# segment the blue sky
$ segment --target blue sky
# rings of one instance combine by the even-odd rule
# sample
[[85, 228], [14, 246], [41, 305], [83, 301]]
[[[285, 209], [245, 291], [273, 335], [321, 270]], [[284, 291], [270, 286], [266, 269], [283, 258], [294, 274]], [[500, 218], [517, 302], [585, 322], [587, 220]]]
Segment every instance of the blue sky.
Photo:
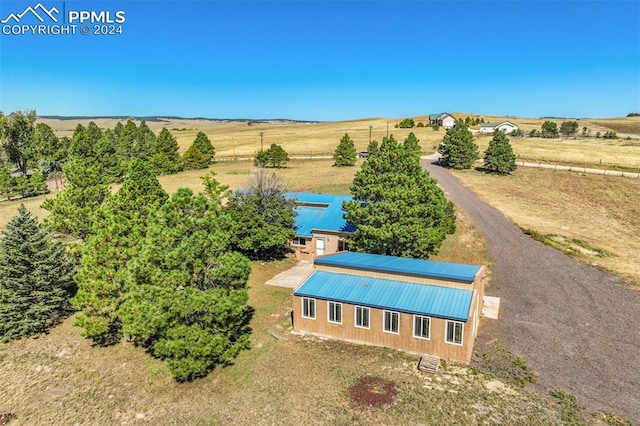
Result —
[[[640, 2], [634, 1], [310, 1], [110, 1], [40, 0], [47, 9], [126, 12], [121, 35], [0, 35], [0, 110], [6, 113], [18, 109], [35, 109], [42, 115], [166, 115], [219, 118], [286, 118], [306, 120], [338, 120], [371, 117], [405, 117], [443, 111], [522, 116], [611, 117], [640, 111]], [[0, 20], [37, 4], [39, 0], [1, 1]], [[32, 16], [25, 16], [20, 23], [38, 24]]]

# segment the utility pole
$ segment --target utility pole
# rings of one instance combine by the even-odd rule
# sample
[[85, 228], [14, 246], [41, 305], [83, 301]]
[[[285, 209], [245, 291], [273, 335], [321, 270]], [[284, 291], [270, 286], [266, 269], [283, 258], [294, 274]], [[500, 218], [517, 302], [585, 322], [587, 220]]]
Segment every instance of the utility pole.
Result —
[[261, 144], [261, 151], [263, 151], [263, 140], [264, 132], [260, 132]]
[[372, 130], [373, 126], [371, 124], [369, 127], [370, 132], [369, 135], [369, 144], [371, 144], [372, 138]]
[[387, 127], [386, 125], [387, 131], [386, 130], [387, 135], [386, 136], [388, 140], [389, 134], [389, 124], [387, 121]]

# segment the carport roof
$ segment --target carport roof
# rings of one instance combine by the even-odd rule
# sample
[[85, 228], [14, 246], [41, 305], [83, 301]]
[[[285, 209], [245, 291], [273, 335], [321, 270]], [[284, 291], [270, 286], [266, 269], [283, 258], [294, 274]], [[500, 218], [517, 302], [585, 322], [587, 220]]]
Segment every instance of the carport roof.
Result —
[[322, 271], [315, 271], [293, 294], [299, 297], [307, 297], [375, 308], [467, 322], [472, 301], [473, 291], [461, 289], [422, 284]]
[[452, 280], [472, 283], [481, 266], [434, 261], [364, 253], [348, 252], [345, 252], [316, 258], [314, 262], [318, 265], [322, 265], [390, 273], [431, 278]]

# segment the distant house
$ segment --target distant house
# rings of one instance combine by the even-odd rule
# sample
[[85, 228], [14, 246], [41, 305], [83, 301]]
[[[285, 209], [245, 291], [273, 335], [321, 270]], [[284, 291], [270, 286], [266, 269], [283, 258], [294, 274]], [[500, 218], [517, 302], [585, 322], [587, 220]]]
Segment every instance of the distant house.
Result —
[[298, 260], [313, 260], [315, 257], [347, 250], [348, 248], [344, 238], [352, 234], [356, 229], [347, 224], [342, 207], [342, 202], [351, 200], [351, 196], [305, 193], [287, 193], [287, 197], [296, 198], [296, 210], [298, 214], [295, 219], [296, 235], [289, 245], [294, 251]]
[[445, 128], [450, 128], [454, 126], [455, 122], [455, 118], [451, 115], [447, 113], [441, 113], [437, 114], [429, 114], [429, 125], [438, 125]]
[[346, 252], [315, 258], [314, 271], [293, 293], [293, 327], [295, 332], [356, 343], [388, 347], [411, 353], [424, 354], [465, 363], [470, 362], [478, 329], [485, 284], [485, 268], [481, 266], [449, 263], [352, 252]]
[[502, 132], [509, 134], [517, 130], [518, 130], [518, 126], [508, 121], [502, 121], [504, 122], [492, 123], [481, 123], [479, 133], [484, 134], [488, 134], [492, 133], [496, 130], [504, 131]]

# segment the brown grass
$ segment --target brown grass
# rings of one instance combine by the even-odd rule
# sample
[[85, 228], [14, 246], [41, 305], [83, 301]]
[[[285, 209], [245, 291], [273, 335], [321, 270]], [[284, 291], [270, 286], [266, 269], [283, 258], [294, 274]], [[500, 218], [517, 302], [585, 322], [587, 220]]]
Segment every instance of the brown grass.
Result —
[[[475, 171], [454, 172], [461, 180], [486, 201], [500, 210], [522, 228], [534, 230], [542, 234], [555, 234], [550, 237], [560, 244], [574, 251], [573, 255], [588, 263], [613, 271], [636, 285], [640, 285], [640, 240], [637, 235], [640, 228], [640, 180], [626, 178], [555, 171], [542, 169], [520, 168], [512, 176], [498, 177]], [[600, 254], [597, 249], [603, 249], [612, 255]]]

